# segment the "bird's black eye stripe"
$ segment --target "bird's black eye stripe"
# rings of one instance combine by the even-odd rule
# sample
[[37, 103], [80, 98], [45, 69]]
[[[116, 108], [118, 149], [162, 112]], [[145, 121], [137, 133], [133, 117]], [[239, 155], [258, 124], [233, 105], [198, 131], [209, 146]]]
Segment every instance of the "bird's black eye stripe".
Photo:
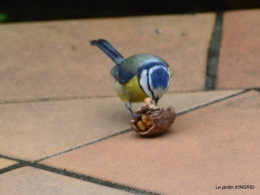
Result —
[[144, 93], [146, 92], [144, 90], [140, 83], [140, 79], [138, 79], [138, 82], [139, 86]]
[[146, 74], [147, 78], [147, 83], [148, 89], [152, 95], [152, 99], [156, 98], [154, 96], [153, 90], [152, 92], [150, 85], [150, 84], [149, 80], [150, 82], [149, 73], [150, 69], [147, 70], [147, 76]]

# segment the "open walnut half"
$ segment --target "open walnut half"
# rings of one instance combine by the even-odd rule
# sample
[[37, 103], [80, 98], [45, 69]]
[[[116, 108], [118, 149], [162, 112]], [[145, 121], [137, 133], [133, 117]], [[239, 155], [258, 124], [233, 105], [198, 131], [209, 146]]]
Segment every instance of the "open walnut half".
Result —
[[130, 121], [130, 123], [135, 132], [141, 135], [143, 135], [147, 136], [159, 134], [166, 131], [173, 123], [175, 119], [175, 112], [172, 106], [170, 106], [166, 109], [165, 109], [158, 107], [151, 103], [151, 99], [147, 97], [144, 101], [144, 103], [141, 108], [138, 109], [134, 112], [141, 115], [139, 116], [133, 120]]

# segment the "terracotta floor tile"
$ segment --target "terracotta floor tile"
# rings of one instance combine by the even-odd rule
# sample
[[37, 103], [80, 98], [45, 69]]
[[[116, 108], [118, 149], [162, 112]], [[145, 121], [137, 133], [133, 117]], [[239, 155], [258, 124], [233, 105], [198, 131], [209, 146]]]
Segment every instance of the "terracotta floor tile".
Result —
[[[0, 154], [28, 160], [35, 160], [90, 142], [120, 131], [130, 128], [129, 122], [131, 118], [121, 101], [116, 98], [94, 99], [76, 100], [59, 101], [5, 104], [0, 105], [0, 116], [1, 134], [5, 136], [0, 136]], [[115, 118], [117, 119], [115, 123]]]
[[197, 92], [188, 93], [184, 93], [168, 94], [163, 96], [159, 103], [161, 105], [165, 107], [171, 105], [173, 106], [176, 112], [176, 113], [180, 113], [204, 105], [208, 104], [217, 100], [221, 100], [221, 99], [243, 92], [240, 90], [220, 90], [218, 91]]
[[[90, 46], [89, 41], [93, 39], [104, 38], [110, 41], [126, 57], [138, 53], [154, 53], [166, 59], [173, 69], [173, 76], [170, 91], [180, 91], [199, 90], [204, 89], [205, 72], [207, 52], [215, 18], [215, 14], [211, 13], [205, 14], [140, 17], [133, 17], [106, 19], [93, 19], [85, 20], [63, 21], [11, 24], [2, 24], [0, 27], [0, 37], [4, 38], [1, 40], [0, 51], [1, 55], [0, 62], [0, 101], [12, 101], [28, 99], [51, 98], [78, 97], [86, 96], [90, 97], [103, 96], [115, 96], [113, 80], [109, 73], [114, 64], [105, 54], [101, 53], [98, 48]], [[155, 34], [156, 28], [163, 30], [163, 34]]]
[[224, 18], [223, 33], [221, 45], [219, 63], [218, 67], [217, 86], [218, 89], [250, 88], [255, 87], [260, 87], [260, 70], [259, 61], [260, 29], [260, 9], [256, 10], [251, 10], [237, 11], [227, 12], [224, 14]]
[[[62, 168], [98, 178], [107, 180], [138, 188], [165, 194], [213, 194], [225, 193], [232, 194], [260, 194], [260, 189], [256, 186], [260, 186], [259, 174], [260, 154], [259, 132], [260, 126], [260, 93], [255, 91], [251, 91], [185, 114], [177, 117], [172, 129], [162, 136], [151, 138], [143, 138], [131, 132], [120, 135], [56, 157], [45, 160], [42, 163], [52, 166]], [[216, 189], [216, 185], [246, 185], [255, 185], [255, 190], [246, 189], [224, 191]]]
[[[107, 136], [130, 128], [129, 122], [131, 118], [130, 114], [121, 101], [117, 98], [102, 98], [98, 99], [95, 98], [91, 99], [72, 100], [60, 101], [51, 101], [26, 103], [0, 104], [0, 133], [5, 136], [0, 136], [0, 154], [33, 161], [42, 158], [94, 141]], [[166, 107], [172, 104], [177, 112], [181, 112], [240, 92], [236, 90], [232, 91], [226, 91], [204, 92], [176, 94], [168, 94], [164, 96], [160, 104]], [[138, 108], [142, 104], [136, 104], [133, 108]]]
[[80, 195], [84, 194], [103, 195], [112, 195], [131, 194], [126, 192], [95, 184], [64, 176], [49, 172], [29, 167], [24, 167], [8, 172], [4, 174], [0, 175], [0, 184], [1, 182], [0, 194], [11, 195], [33, 195], [37, 194], [46, 195]]
[[2, 169], [8, 167], [17, 163], [18, 162], [6, 159], [0, 158], [0, 169]]

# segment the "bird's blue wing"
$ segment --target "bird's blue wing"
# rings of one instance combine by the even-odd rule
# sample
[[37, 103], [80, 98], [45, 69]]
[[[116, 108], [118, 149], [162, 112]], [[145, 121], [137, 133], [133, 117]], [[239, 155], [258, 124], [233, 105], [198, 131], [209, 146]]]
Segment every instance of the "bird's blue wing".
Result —
[[123, 71], [122, 68], [121, 64], [118, 64], [112, 68], [110, 72], [113, 77], [121, 84], [124, 84], [131, 80], [135, 75], [135, 73], [128, 71]]

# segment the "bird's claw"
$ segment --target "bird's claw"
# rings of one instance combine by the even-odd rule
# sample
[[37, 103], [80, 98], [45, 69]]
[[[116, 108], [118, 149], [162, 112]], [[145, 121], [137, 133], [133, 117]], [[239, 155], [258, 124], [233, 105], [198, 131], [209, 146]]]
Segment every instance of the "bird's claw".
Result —
[[133, 113], [132, 115], [133, 119], [135, 119], [139, 117], [140, 116], [142, 115]]

